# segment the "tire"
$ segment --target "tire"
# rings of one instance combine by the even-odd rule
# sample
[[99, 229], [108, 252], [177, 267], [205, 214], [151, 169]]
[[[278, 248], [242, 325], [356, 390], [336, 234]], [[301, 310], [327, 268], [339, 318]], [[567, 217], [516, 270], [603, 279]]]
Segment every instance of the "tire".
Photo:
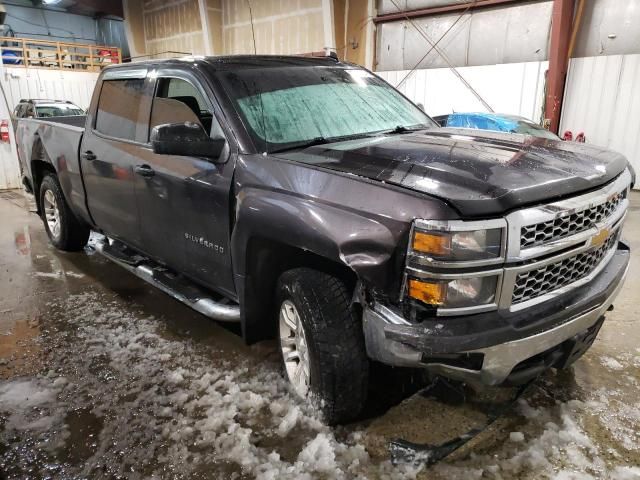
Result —
[[[351, 301], [351, 296], [342, 281], [330, 275], [307, 268], [299, 268], [288, 271], [281, 275], [277, 285], [278, 326], [280, 349], [286, 376], [299, 396], [315, 400], [322, 413], [324, 421], [329, 424], [344, 423], [357, 417], [366, 402], [368, 389], [369, 361], [366, 353], [361, 321]], [[299, 348], [298, 357], [306, 358], [308, 367], [306, 378], [306, 388], [300, 388], [300, 382], [296, 383], [295, 378], [295, 355], [291, 352]], [[289, 327], [293, 317], [288, 316], [289, 324], [282, 318], [291, 312], [291, 306], [296, 310], [298, 323], [302, 328], [303, 346], [292, 345], [292, 335], [299, 340]], [[303, 367], [300, 375], [305, 376]], [[284, 359], [289, 355], [289, 363]]]
[[88, 227], [79, 221], [70, 209], [65, 199], [57, 177], [52, 174], [46, 174], [41, 183], [39, 191], [39, 197], [41, 212], [41, 216], [48, 236], [51, 242], [56, 248], [66, 251], [77, 251], [82, 250], [88, 241], [90, 230]]

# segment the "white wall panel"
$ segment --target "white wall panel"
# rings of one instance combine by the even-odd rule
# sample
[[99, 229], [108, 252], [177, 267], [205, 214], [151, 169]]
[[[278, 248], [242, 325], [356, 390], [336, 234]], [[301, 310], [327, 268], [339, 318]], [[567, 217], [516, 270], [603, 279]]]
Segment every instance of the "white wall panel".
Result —
[[457, 67], [525, 62], [546, 61], [553, 1], [526, 2], [522, 1], [504, 6], [479, 9], [467, 13], [453, 12], [415, 18], [411, 21], [401, 20], [378, 25], [377, 56], [377, 71], [415, 68], [437, 68], [447, 66], [447, 63], [435, 49], [422, 59], [430, 49], [430, 45], [417, 30], [416, 25], [433, 43], [442, 38], [438, 45], [438, 49], [445, 54], [450, 64]]
[[[10, 120], [10, 113], [22, 98], [51, 98], [71, 101], [84, 109], [88, 107], [98, 75], [98, 72], [77, 72], [30, 68], [21, 68], [1, 67], [0, 78], [8, 104], [0, 96], [0, 119]], [[10, 127], [10, 144], [0, 143], [0, 189], [17, 188], [21, 186], [19, 167], [15, 145], [15, 137]]]
[[579, 132], [585, 132], [587, 142], [612, 149], [621, 152], [630, 160], [636, 171], [640, 172], [640, 88], [640, 54], [576, 58], [571, 60], [567, 80], [561, 122], [561, 132], [571, 130], [575, 136]]
[[[457, 68], [458, 72], [470, 83], [496, 112], [503, 113], [517, 114], [536, 121], [540, 120], [543, 99], [544, 73], [547, 68], [548, 62], [529, 62], [525, 63], [465, 67]], [[480, 101], [462, 83], [449, 68], [416, 70], [399, 89], [414, 102], [423, 104], [427, 113], [433, 116], [455, 112], [465, 112], [486, 111]], [[395, 87], [409, 71], [385, 71], [376, 73]]]

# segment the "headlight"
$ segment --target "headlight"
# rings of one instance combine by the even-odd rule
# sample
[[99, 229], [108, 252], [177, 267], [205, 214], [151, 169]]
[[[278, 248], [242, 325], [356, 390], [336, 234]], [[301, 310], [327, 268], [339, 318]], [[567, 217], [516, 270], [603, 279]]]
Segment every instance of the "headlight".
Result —
[[408, 291], [409, 297], [439, 308], [465, 308], [493, 304], [496, 300], [496, 294], [499, 275], [490, 275], [488, 276], [478, 276], [447, 279], [421, 279], [409, 278], [408, 283]]
[[407, 258], [404, 294], [413, 299], [437, 308], [437, 315], [454, 315], [474, 313], [496, 309], [499, 301], [505, 255], [507, 236], [507, 224], [505, 219], [496, 219], [476, 221], [438, 221], [417, 219], [414, 223], [411, 233]]
[[[506, 224], [501, 220], [474, 222], [455, 221], [449, 222], [433, 222], [418, 220], [415, 225], [411, 242], [411, 253], [423, 257], [427, 260], [435, 263], [450, 262], [484, 262], [499, 261], [503, 256], [505, 238]], [[481, 226], [490, 228], [477, 228]]]

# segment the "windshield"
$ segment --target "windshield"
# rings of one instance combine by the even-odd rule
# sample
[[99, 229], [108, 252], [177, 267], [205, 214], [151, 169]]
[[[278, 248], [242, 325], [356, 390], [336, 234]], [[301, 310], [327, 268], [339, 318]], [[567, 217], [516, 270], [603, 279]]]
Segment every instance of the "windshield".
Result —
[[389, 131], [400, 133], [410, 130], [437, 126], [427, 115], [379, 78], [364, 70], [314, 66], [271, 69], [250, 69], [219, 73], [219, 78], [258, 149], [271, 152], [313, 144]]
[[50, 117], [67, 116], [84, 115], [85, 113], [81, 108], [75, 105], [71, 104], [58, 104], [54, 105], [40, 105], [36, 106], [37, 117], [41, 118]]
[[517, 133], [555, 140], [559, 140], [560, 139], [557, 135], [550, 131], [535, 123], [524, 120], [516, 120], [517, 125], [516, 128], [511, 131]]

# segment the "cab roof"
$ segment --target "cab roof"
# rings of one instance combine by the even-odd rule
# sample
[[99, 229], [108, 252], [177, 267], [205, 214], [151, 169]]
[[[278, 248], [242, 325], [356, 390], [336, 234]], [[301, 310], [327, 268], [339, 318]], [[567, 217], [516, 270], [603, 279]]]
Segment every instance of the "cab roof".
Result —
[[152, 60], [112, 65], [104, 69], [109, 71], [132, 68], [140, 68], [156, 66], [181, 66], [187, 63], [193, 64], [206, 65], [216, 70], [231, 70], [261, 68], [273, 68], [315, 66], [335, 66], [344, 67], [353, 65], [338, 60], [337, 56], [298, 56], [292, 55], [288, 56], [282, 55], [233, 55], [229, 56], [190, 56], [173, 59]]

